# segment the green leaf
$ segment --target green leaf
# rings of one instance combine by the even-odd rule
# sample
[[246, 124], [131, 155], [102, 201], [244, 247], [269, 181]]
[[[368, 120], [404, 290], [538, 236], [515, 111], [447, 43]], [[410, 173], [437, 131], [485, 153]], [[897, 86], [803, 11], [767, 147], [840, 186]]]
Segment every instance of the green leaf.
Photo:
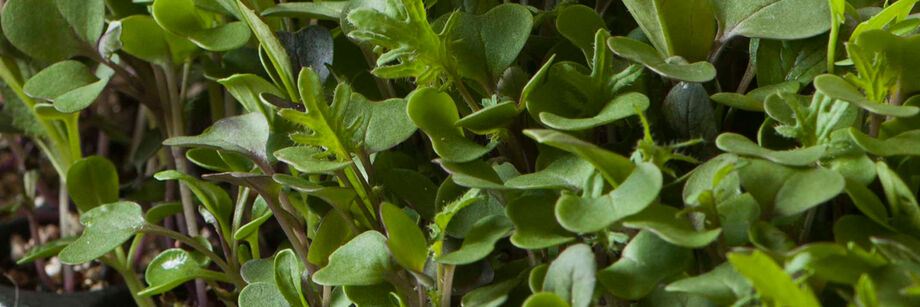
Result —
[[259, 306], [267, 306], [290, 307], [290, 305], [281, 293], [277, 286], [271, 283], [263, 282], [256, 282], [248, 285], [240, 292], [238, 299], [238, 303], [240, 307]]
[[290, 59], [278, 38], [270, 28], [260, 17], [241, 0], [235, 0], [242, 18], [249, 26], [252, 32], [256, 37], [260, 43], [261, 49], [265, 51], [274, 69], [274, 73], [277, 73], [280, 80], [275, 82], [282, 84], [291, 98], [297, 93], [294, 81], [294, 74]]
[[459, 63], [459, 72], [461, 76], [483, 82], [493, 82], [515, 60], [527, 41], [532, 28], [532, 14], [525, 6], [511, 3], [495, 6], [483, 15], [475, 15], [459, 12], [451, 17], [453, 24], [448, 35], [448, 51], [454, 55]]
[[528, 190], [537, 189], [562, 189], [577, 190], [581, 189], [585, 181], [591, 174], [595, 173], [594, 167], [588, 162], [573, 154], [566, 153], [558, 154], [548, 154], [542, 153], [537, 157], [538, 161], [552, 160], [544, 168], [532, 173], [515, 177], [505, 182], [505, 186], [517, 189], [524, 189]]
[[506, 207], [506, 214], [515, 226], [515, 230], [510, 240], [515, 246], [526, 249], [536, 249], [545, 248], [570, 242], [575, 239], [575, 235], [567, 231], [557, 223], [553, 211], [555, 197], [548, 195], [526, 195], [509, 202]]
[[845, 180], [841, 175], [834, 171], [823, 168], [816, 168], [803, 171], [796, 172], [787, 179], [776, 195], [774, 212], [780, 215], [787, 216], [803, 212], [831, 199], [843, 191], [845, 184]]
[[599, 231], [621, 219], [641, 212], [657, 198], [662, 186], [663, 180], [661, 173], [653, 164], [644, 162], [637, 165], [631, 175], [617, 188], [611, 192], [599, 198], [578, 197], [570, 194], [564, 194], [558, 199], [555, 209], [555, 215], [560, 224], [568, 230], [580, 233], [589, 233]]
[[322, 151], [318, 148], [305, 146], [292, 146], [274, 152], [274, 156], [280, 161], [292, 166], [296, 170], [305, 174], [332, 174], [345, 168], [353, 163], [350, 161], [333, 161], [325, 158]]
[[58, 255], [65, 247], [73, 242], [77, 238], [71, 237], [64, 238], [58, 239], [34, 246], [27, 251], [20, 259], [16, 260], [16, 264], [19, 265], [27, 264], [39, 259], [47, 258]]
[[390, 255], [387, 251], [386, 238], [377, 231], [368, 231], [359, 235], [338, 249], [329, 256], [329, 265], [315, 272], [313, 276], [313, 281], [321, 285], [328, 285], [369, 286], [384, 282], [385, 275], [395, 269], [390, 259]]
[[413, 135], [417, 129], [416, 125], [411, 121], [407, 112], [407, 102], [403, 99], [396, 98], [379, 101], [372, 101], [357, 93], [353, 93], [345, 115], [348, 119], [357, 119], [361, 123], [354, 128], [352, 143], [362, 144], [364, 150], [368, 153], [380, 152], [391, 148], [403, 142]]
[[453, 125], [459, 120], [458, 110], [453, 100], [448, 94], [440, 92], [433, 88], [420, 88], [407, 96], [408, 103], [407, 107], [409, 118], [422, 130], [426, 133], [431, 141], [434, 150], [445, 162], [457, 163], [470, 162], [482, 156], [491, 151], [492, 147], [484, 147], [464, 137], [462, 129]]
[[303, 270], [303, 265], [291, 249], [286, 249], [277, 253], [274, 258], [273, 267], [275, 283], [281, 293], [291, 306], [301, 306], [306, 307], [308, 305], [302, 293], [302, 289], [301, 274]]
[[18, 49], [31, 56], [44, 61], [53, 62], [67, 59], [79, 53], [83, 44], [71, 30], [66, 18], [61, 14], [56, 3], [64, 0], [10, 0], [4, 4], [0, 21], [2, 28], [7, 40]]
[[235, 74], [228, 77], [217, 80], [244, 108], [248, 113], [255, 112], [262, 112], [270, 122], [274, 115], [274, 108], [260, 100], [260, 95], [267, 93], [276, 96], [280, 96], [284, 95], [278, 88], [258, 75], [250, 74]]
[[686, 217], [681, 216], [679, 210], [670, 206], [660, 205], [653, 205], [648, 207], [644, 210], [636, 214], [623, 219], [623, 225], [627, 227], [647, 230], [652, 232], [662, 239], [668, 242], [679, 246], [691, 248], [702, 248], [716, 240], [722, 232], [720, 228], [697, 232]]
[[815, 78], [814, 83], [814, 87], [822, 93], [832, 98], [848, 102], [867, 111], [877, 114], [882, 115], [898, 117], [908, 117], [916, 115], [920, 112], [920, 108], [913, 106], [899, 106], [880, 103], [869, 100], [854, 86], [844, 79], [834, 75], [825, 74]]
[[888, 227], [889, 214], [885, 206], [878, 197], [865, 185], [852, 180], [846, 180], [845, 190], [853, 202], [853, 203], [864, 215], [880, 225]]
[[199, 50], [195, 45], [186, 39], [177, 36], [162, 29], [151, 16], [143, 15], [133, 15], [119, 21], [121, 24], [121, 32], [120, 39], [122, 43], [122, 50], [129, 54], [149, 62], [164, 66], [176, 64], [180, 64], [193, 53]]
[[316, 72], [321, 81], [325, 81], [329, 75], [329, 71], [328, 66], [333, 65], [333, 39], [330, 32], [325, 26], [313, 25], [301, 29], [295, 32], [278, 32], [277, 34], [280, 41], [284, 47], [294, 68], [309, 67]]
[[265, 258], [261, 259], [254, 259], [246, 262], [242, 265], [240, 270], [241, 276], [247, 283], [252, 284], [259, 282], [267, 283], [273, 285], [275, 284], [274, 277], [273, 258]]
[[438, 160], [443, 169], [448, 172], [455, 183], [460, 186], [483, 189], [492, 189], [496, 190], [505, 188], [504, 184], [496, 169], [499, 165], [493, 166], [484, 161], [480, 160], [464, 163], [450, 163]]
[[597, 273], [597, 280], [611, 293], [619, 297], [632, 300], [641, 298], [648, 294], [660, 283], [683, 271], [684, 267], [690, 263], [692, 259], [691, 250], [679, 247], [668, 243], [649, 231], [640, 231], [626, 246], [619, 259], [613, 264]]
[[145, 223], [140, 205], [132, 202], [117, 202], [103, 205], [83, 213], [80, 217], [80, 222], [85, 227], [80, 237], [63, 249], [59, 255], [61, 262], [69, 264], [79, 264], [88, 262], [100, 257], [119, 246], [133, 236]]
[[716, 207], [723, 232], [722, 232], [725, 244], [729, 246], [739, 246], [747, 244], [749, 240], [749, 230], [752, 224], [760, 219], [761, 209], [755, 198], [750, 193], [743, 193], [727, 199], [718, 201]]
[[543, 112], [539, 114], [541, 122], [550, 127], [555, 129], [569, 131], [576, 131], [589, 129], [609, 124], [621, 119], [635, 115], [639, 112], [644, 111], [649, 107], [649, 100], [645, 95], [638, 93], [627, 93], [616, 97], [612, 100], [595, 116], [588, 118], [568, 118], [551, 113]]
[[625, 0], [624, 3], [643, 31], [662, 56], [673, 56], [678, 55], [693, 61], [705, 60], [709, 54], [715, 35], [716, 24], [712, 5], [709, 0]]
[[147, 223], [154, 224], [158, 224], [168, 217], [183, 212], [182, 203], [175, 201], [171, 202], [168, 202], [157, 204], [146, 211], [145, 215], [145, 219]]
[[161, 181], [170, 180], [178, 180], [189, 188], [197, 198], [204, 206], [217, 220], [226, 239], [232, 234], [229, 233], [230, 221], [234, 206], [233, 202], [225, 190], [216, 185], [173, 170], [165, 170], [155, 174], [154, 178]]
[[756, 0], [740, 2], [729, 0], [716, 0], [713, 4], [719, 24], [720, 32], [719, 40], [725, 42], [738, 35], [753, 38], [762, 38], [792, 40], [806, 38], [820, 34], [830, 29], [830, 11], [827, 0]]
[[239, 153], [251, 159], [262, 168], [268, 168], [270, 162], [267, 152], [267, 145], [269, 137], [269, 128], [263, 115], [258, 113], [249, 113], [219, 120], [201, 134], [196, 136], [187, 136], [173, 137], [166, 140], [162, 143], [169, 146], [204, 147]]
[[879, 180], [884, 188], [886, 197], [891, 215], [890, 225], [899, 230], [913, 236], [920, 235], [920, 207], [915, 197], [915, 192], [905, 184], [903, 180], [882, 161], [877, 161], [876, 166]]
[[877, 156], [913, 156], [920, 155], [920, 130], [912, 130], [884, 139], [873, 138], [867, 135], [855, 128], [850, 128], [849, 133], [851, 138], [855, 144], [867, 152]]
[[406, 215], [403, 211], [394, 205], [389, 203], [383, 203], [380, 208], [380, 215], [388, 236], [387, 243], [389, 250], [393, 257], [399, 264], [408, 269], [417, 272], [422, 272], [424, 268], [427, 257], [428, 246], [425, 236], [413, 220]]
[[329, 255], [333, 253], [336, 249], [349, 241], [354, 235], [339, 212], [333, 211], [329, 211], [320, 223], [315, 235], [314, 239], [311, 243], [308, 255], [308, 261], [320, 267], [327, 266]]
[[66, 182], [68, 193], [80, 212], [85, 212], [101, 205], [118, 201], [119, 195], [119, 182], [117, 170], [112, 162], [105, 158], [98, 156], [91, 156], [76, 161], [72, 164], [67, 173]]
[[721, 264], [711, 271], [696, 276], [684, 278], [673, 282], [667, 285], [666, 290], [670, 292], [680, 292], [694, 294], [702, 296], [720, 305], [729, 305], [748, 295], [752, 288], [751, 284], [739, 273], [734, 268], [730, 263], [726, 262]]
[[750, 281], [763, 299], [770, 301], [778, 305], [793, 306], [820, 306], [818, 301], [810, 289], [806, 286], [802, 288], [788, 275], [767, 255], [762, 252], [756, 250], [750, 254], [737, 253], [733, 252], [728, 254], [728, 260], [735, 268], [740, 273]]
[[555, 25], [558, 32], [582, 50], [585, 54], [586, 58], [590, 59], [594, 57], [594, 42], [595, 34], [598, 30], [606, 28], [606, 24], [602, 18], [591, 8], [584, 5], [576, 4], [561, 9], [556, 17]]
[[457, 250], [442, 256], [436, 261], [443, 263], [457, 265], [469, 264], [484, 258], [492, 252], [496, 243], [497, 242], [511, 233], [513, 226], [511, 222], [507, 217], [499, 215], [493, 215], [481, 219], [475, 223], [466, 235], [461, 247]]
[[457, 121], [454, 125], [468, 129], [478, 134], [489, 134], [496, 133], [497, 131], [510, 125], [514, 119], [521, 111], [514, 101], [505, 101], [494, 105], [488, 106], [473, 113]]
[[230, 280], [222, 273], [205, 269], [196, 261], [192, 254], [184, 250], [177, 248], [171, 248], [162, 252], [153, 259], [147, 267], [144, 276], [146, 281], [149, 286], [145, 289], [139, 292], [138, 295], [143, 296], [154, 295], [166, 292], [188, 281], [198, 278], [228, 282]]
[[280, 3], [261, 12], [263, 17], [295, 17], [317, 19], [324, 20], [339, 21], [345, 8], [349, 3], [345, 1], [326, 1], [322, 2], [304, 2]]
[[733, 133], [722, 133], [716, 140], [716, 146], [724, 151], [737, 154], [757, 157], [772, 161], [783, 165], [796, 166], [805, 166], [812, 165], [824, 156], [826, 152], [826, 147], [822, 145], [785, 151], [776, 151], [764, 148], [759, 146], [745, 137], [741, 135]]
[[236, 240], [244, 240], [257, 233], [260, 226], [273, 216], [273, 214], [265, 200], [260, 195], [253, 203], [250, 215], [251, 215], [251, 220], [247, 223], [239, 227], [235, 233], [233, 233], [233, 238]]
[[590, 246], [583, 244], [577, 244], [568, 247], [551, 263], [547, 271], [543, 285], [543, 291], [554, 293], [574, 307], [586, 307], [590, 305], [592, 301], [595, 285], [595, 281], [596, 261], [594, 261], [594, 254]]
[[527, 298], [524, 302], [522, 306], [525, 307], [569, 307], [569, 304], [563, 299], [557, 295], [553, 293], [549, 292], [543, 292], [539, 293], [536, 293]]
[[725, 169], [734, 167], [738, 160], [738, 156], [731, 154], [722, 154], [707, 161], [693, 170], [688, 178], [683, 190], [682, 195], [685, 204], [690, 205], [696, 204], [700, 202], [699, 198], [703, 194], [715, 189], [718, 184], [716, 177], [722, 173]]
[[75, 33], [84, 41], [94, 46], [99, 39], [103, 30], [105, 19], [105, 11], [106, 7], [104, 0], [73, 1], [63, 0], [55, 0], [58, 9], [64, 19], [68, 22]]
[[79, 62], [71, 60], [56, 63], [44, 69], [25, 82], [22, 91], [31, 97], [45, 100], [54, 103], [54, 107], [60, 112], [71, 113], [79, 111], [89, 106], [97, 97], [108, 82], [109, 78], [103, 74], [104, 78], [98, 78], [88, 70], [86, 66]]
[[626, 158], [615, 153], [603, 149], [595, 145], [581, 140], [567, 134], [550, 130], [527, 129], [522, 133], [542, 144], [552, 146], [577, 155], [594, 165], [598, 170], [611, 185], [617, 186], [626, 179], [634, 167], [633, 163]]
[[615, 53], [620, 56], [643, 65], [662, 76], [682, 81], [693, 82], [706, 82], [715, 78], [716, 71], [712, 64], [703, 61], [691, 63], [679, 57], [674, 57], [666, 58], [661, 55], [652, 47], [646, 44], [627, 37], [611, 37], [607, 42], [608, 47]]

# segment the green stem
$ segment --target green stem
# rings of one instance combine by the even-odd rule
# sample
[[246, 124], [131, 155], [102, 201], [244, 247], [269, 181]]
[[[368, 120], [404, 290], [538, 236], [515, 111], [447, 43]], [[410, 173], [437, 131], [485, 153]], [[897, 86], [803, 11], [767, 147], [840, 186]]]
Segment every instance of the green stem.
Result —
[[453, 265], [444, 265], [443, 269], [444, 273], [442, 277], [443, 280], [441, 284], [441, 294], [440, 307], [450, 307], [451, 305], [452, 285], [454, 273], [456, 267]]
[[[145, 288], [129, 263], [123, 262], [123, 258], [115, 257], [109, 254], [99, 259], [100, 261], [111, 267], [121, 274], [134, 300], [138, 307], [155, 307], [156, 305], [151, 297], [147, 296], [138, 296], [137, 294]], [[123, 252], [119, 246], [115, 253], [119, 251]]]

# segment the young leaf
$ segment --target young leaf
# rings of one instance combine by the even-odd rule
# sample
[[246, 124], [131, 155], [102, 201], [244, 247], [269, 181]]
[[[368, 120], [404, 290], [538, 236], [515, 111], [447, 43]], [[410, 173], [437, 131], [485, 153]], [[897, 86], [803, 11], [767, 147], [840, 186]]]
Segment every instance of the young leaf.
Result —
[[410, 94], [407, 98], [408, 102], [407, 108], [409, 117], [416, 125], [428, 135], [434, 150], [444, 161], [454, 163], [470, 162], [491, 151], [492, 147], [484, 147], [466, 138], [461, 128], [453, 126], [459, 119], [458, 111], [453, 100], [448, 94], [440, 92], [433, 88], [421, 88]]
[[556, 19], [555, 24], [558, 32], [582, 50], [585, 54], [586, 58], [590, 59], [594, 57], [594, 34], [601, 29], [606, 29], [606, 23], [593, 9], [584, 5], [576, 4], [561, 9]]
[[299, 261], [294, 253], [291, 249], [285, 249], [276, 254], [273, 262], [274, 280], [278, 288], [281, 293], [291, 306], [300, 306], [305, 307], [309, 306], [302, 294], [302, 287], [301, 276], [303, 269], [303, 264]]
[[67, 237], [47, 242], [41, 245], [37, 245], [29, 249], [20, 259], [16, 260], [16, 264], [19, 265], [30, 263], [38, 259], [43, 259], [58, 255], [64, 248], [75, 240], [75, 237]]
[[623, 219], [623, 225], [626, 227], [642, 229], [655, 233], [658, 237], [672, 244], [689, 248], [702, 248], [716, 240], [722, 232], [720, 228], [703, 231], [696, 231], [688, 219], [679, 215], [678, 209], [663, 205], [653, 205], [648, 207], [644, 210], [636, 214]]
[[66, 183], [68, 192], [80, 212], [85, 212], [101, 205], [118, 201], [119, 193], [119, 184], [117, 170], [112, 162], [105, 158], [98, 156], [92, 156], [76, 161], [68, 170]]
[[679, 57], [665, 57], [660, 54], [653, 48], [646, 44], [627, 37], [611, 37], [606, 43], [612, 51], [620, 56], [644, 65], [651, 70], [665, 77], [688, 82], [706, 82], [715, 78], [716, 71], [712, 64], [703, 61], [691, 63]]
[[347, 225], [339, 212], [333, 211], [329, 211], [320, 223], [310, 247], [308, 255], [308, 261], [322, 268], [327, 265], [329, 256], [336, 249], [350, 240], [354, 235]]
[[627, 93], [617, 97], [612, 100], [595, 116], [588, 118], [567, 118], [552, 113], [544, 112], [539, 114], [541, 122], [552, 128], [567, 131], [576, 131], [589, 129], [609, 124], [621, 119], [635, 115], [639, 112], [644, 111], [649, 107], [649, 103], [648, 99], [645, 95], [638, 93]]
[[826, 147], [822, 145], [786, 151], [776, 151], [764, 148], [759, 146], [742, 135], [731, 133], [722, 133], [716, 140], [716, 145], [721, 149], [727, 152], [743, 155], [748, 155], [765, 159], [784, 165], [795, 166], [805, 166], [812, 165], [824, 156], [826, 151]]
[[715, 35], [716, 26], [712, 4], [705, 0], [625, 0], [624, 3], [642, 30], [662, 56], [681, 56], [692, 61], [706, 60]]
[[46, 100], [52, 102], [57, 110], [64, 113], [71, 113], [79, 111], [89, 106], [102, 91], [108, 82], [111, 74], [104, 74], [99, 78], [89, 71], [82, 63], [71, 60], [57, 62], [37, 73], [24, 84], [23, 91], [31, 97]]
[[755, 251], [749, 255], [740, 253], [728, 253], [728, 260], [735, 268], [740, 273], [750, 281], [754, 287], [763, 298], [776, 304], [790, 306], [821, 306], [807, 285], [803, 288], [798, 285], [767, 255], [759, 251]]
[[340, 19], [345, 8], [349, 2], [335, 1], [325, 1], [323, 2], [302, 2], [280, 3], [261, 12], [263, 17], [297, 17], [336, 21]]
[[240, 292], [238, 299], [239, 306], [267, 306], [290, 307], [288, 302], [275, 284], [266, 282], [256, 282], [248, 285]]
[[682, 292], [700, 295], [720, 305], [729, 305], [748, 295], [752, 288], [751, 284], [739, 273], [734, 268], [730, 263], [726, 262], [721, 264], [711, 271], [696, 276], [684, 278], [668, 284], [665, 289], [670, 292]]
[[624, 181], [634, 168], [634, 164], [628, 159], [617, 154], [603, 149], [593, 144], [581, 140], [567, 134], [549, 130], [543, 130], [529, 129], [522, 132], [540, 143], [558, 148], [577, 155], [594, 165], [598, 170], [611, 185], [617, 186]]
[[390, 252], [399, 264], [408, 269], [417, 272], [422, 272], [424, 268], [427, 257], [428, 246], [424, 235], [413, 220], [406, 215], [403, 211], [394, 205], [389, 203], [383, 203], [380, 208], [380, 215], [388, 235], [387, 244]]
[[490, 254], [494, 248], [495, 243], [509, 235], [513, 227], [512, 223], [507, 217], [499, 215], [493, 215], [485, 218], [481, 219], [475, 223], [467, 234], [460, 248], [437, 259], [438, 262], [447, 264], [460, 265], [469, 264], [484, 258]]
[[93, 45], [99, 40], [103, 30], [105, 19], [106, 6], [104, 0], [71, 1], [65, 0], [55, 0], [58, 9], [62, 16], [70, 25], [73, 30], [83, 41]]
[[832, 98], [848, 102], [867, 111], [877, 114], [882, 115], [898, 117], [908, 117], [916, 115], [920, 112], [920, 108], [912, 106], [899, 106], [879, 103], [870, 100], [860, 93], [857, 88], [844, 79], [834, 75], [825, 74], [815, 78], [814, 83], [814, 87], [822, 93]]

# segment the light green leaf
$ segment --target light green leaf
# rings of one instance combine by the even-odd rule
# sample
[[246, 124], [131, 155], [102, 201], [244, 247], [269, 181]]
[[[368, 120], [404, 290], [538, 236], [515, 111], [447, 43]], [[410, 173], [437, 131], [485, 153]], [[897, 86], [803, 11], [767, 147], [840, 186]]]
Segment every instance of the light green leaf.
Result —
[[248, 285], [240, 292], [238, 299], [238, 303], [240, 307], [272, 306], [285, 307], [290, 307], [287, 301], [281, 293], [277, 286], [271, 283], [263, 282], [256, 282]]
[[244, 240], [257, 233], [260, 226], [274, 215], [263, 198], [259, 195], [253, 203], [250, 215], [251, 215], [250, 221], [239, 227], [235, 233], [233, 233], [233, 238], [236, 240]]
[[584, 5], [576, 4], [564, 8], [560, 10], [555, 22], [556, 28], [559, 33], [585, 52], [586, 58], [590, 59], [594, 57], [594, 42], [595, 34], [598, 30], [607, 28], [604, 20], [591, 8]]
[[820, 34], [830, 29], [830, 12], [827, 0], [752, 0], [746, 1], [718, 0], [713, 2], [720, 29], [720, 41], [725, 42], [738, 35], [753, 38], [764, 38], [789, 40], [806, 38]]
[[241, 0], [235, 0], [243, 20], [248, 24], [252, 32], [256, 37], [260, 43], [261, 49], [265, 51], [274, 69], [280, 79], [280, 83], [285, 87], [286, 91], [290, 97], [296, 96], [296, 85], [294, 82], [294, 74], [290, 59], [281, 43], [267, 24], [251, 9]]
[[423, 272], [427, 256], [428, 246], [425, 236], [413, 220], [406, 215], [403, 211], [394, 205], [389, 203], [383, 203], [380, 208], [380, 215], [388, 236], [387, 243], [389, 250], [393, 257], [399, 264], [408, 269], [417, 272]]
[[541, 122], [550, 127], [555, 129], [569, 131], [576, 131], [589, 129], [609, 124], [621, 119], [635, 115], [639, 112], [644, 111], [649, 107], [649, 100], [645, 95], [638, 93], [631, 92], [618, 96], [612, 100], [595, 116], [588, 118], [568, 118], [551, 113], [545, 112], [539, 114]]
[[841, 175], [834, 171], [823, 168], [816, 168], [803, 171], [798, 171], [793, 174], [786, 180], [781, 189], [777, 192], [775, 202], [775, 213], [786, 216], [800, 213], [831, 199], [843, 191], [845, 184], [845, 180]]
[[197, 198], [212, 215], [216, 218], [223, 233], [226, 237], [230, 237], [229, 229], [230, 220], [233, 210], [234, 204], [225, 190], [216, 185], [173, 170], [165, 170], [155, 174], [154, 178], [161, 181], [170, 180], [178, 180], [189, 188]]
[[304, 146], [292, 146], [274, 152], [274, 156], [280, 161], [285, 163], [291, 166], [300, 172], [307, 174], [335, 174], [336, 171], [339, 171], [352, 164], [352, 161], [333, 161], [323, 157], [324, 153], [319, 148]]
[[709, 53], [715, 36], [716, 24], [712, 4], [705, 0], [625, 0], [624, 4], [637, 22], [639, 26], [662, 56], [681, 56], [693, 61], [705, 60]]
[[42, 245], [37, 245], [29, 249], [20, 259], [16, 260], [16, 264], [19, 265], [30, 263], [38, 259], [43, 259], [58, 255], [61, 250], [62, 250], [76, 239], [75, 237], [67, 237], [40, 244]]
[[569, 307], [569, 305], [566, 301], [555, 294], [550, 292], [540, 292], [532, 295], [525, 300], [522, 306], [525, 307]]
[[301, 306], [305, 307], [309, 306], [302, 294], [302, 289], [301, 274], [303, 270], [303, 265], [291, 249], [285, 249], [276, 254], [273, 262], [274, 280], [278, 288], [281, 293], [291, 306]]
[[494, 248], [495, 243], [510, 234], [513, 227], [512, 223], [507, 217], [499, 215], [492, 215], [479, 220], [472, 227], [466, 234], [464, 241], [459, 249], [441, 257], [436, 261], [443, 263], [457, 265], [469, 264], [484, 258], [490, 254]]
[[611, 185], [617, 186], [626, 179], [634, 167], [633, 163], [626, 158], [615, 153], [603, 149], [593, 144], [586, 142], [567, 134], [550, 130], [527, 129], [522, 133], [542, 144], [552, 146], [577, 155], [594, 165], [598, 170]]
[[537, 160], [552, 159], [544, 168], [532, 173], [515, 177], [505, 182], [505, 186], [517, 189], [562, 189], [577, 190], [581, 189], [585, 181], [591, 174], [595, 173], [594, 167], [588, 162], [573, 154], [566, 153], [560, 154], [549, 154], [541, 153]]
[[79, 264], [88, 262], [100, 257], [119, 246], [133, 236], [145, 223], [140, 205], [132, 202], [116, 202], [97, 207], [82, 214], [79, 221], [85, 226], [84, 230], [80, 237], [63, 249], [59, 255], [61, 262], [69, 264]]
[[867, 135], [855, 128], [850, 128], [849, 133], [851, 138], [855, 144], [867, 152], [877, 156], [913, 156], [920, 155], [920, 130], [912, 130], [884, 139], [879, 139], [873, 138]]
[[219, 120], [201, 134], [196, 136], [189, 136], [173, 137], [164, 141], [163, 145], [174, 146], [197, 147], [199, 146], [229, 151], [245, 155], [251, 159], [262, 168], [268, 168], [270, 162], [267, 152], [267, 144], [269, 137], [269, 127], [263, 115], [258, 113], [249, 113]]
[[320, 223], [319, 227], [311, 244], [308, 256], [308, 261], [320, 267], [327, 266], [329, 255], [333, 253], [337, 248], [350, 240], [354, 235], [339, 212], [329, 211]]
[[515, 230], [510, 240], [515, 246], [526, 249], [536, 249], [545, 248], [570, 242], [575, 239], [575, 235], [567, 231], [557, 223], [553, 211], [555, 197], [548, 195], [525, 195], [510, 202], [506, 207], [506, 214], [515, 226]]
[[453, 100], [448, 94], [440, 92], [433, 88], [423, 88], [415, 91], [407, 97], [408, 103], [407, 107], [409, 118], [422, 130], [426, 133], [431, 141], [433, 149], [444, 161], [454, 163], [470, 162], [491, 151], [492, 147], [484, 147], [464, 137], [462, 129], [453, 125], [459, 120], [458, 110]]
[[747, 296], [752, 289], [751, 284], [739, 273], [734, 268], [730, 263], [726, 262], [721, 264], [711, 271], [696, 276], [684, 278], [668, 284], [665, 289], [670, 292], [679, 292], [695, 294], [705, 297], [720, 305], [730, 305], [739, 299]]
[[890, 225], [902, 232], [915, 236], [920, 235], [920, 207], [915, 197], [914, 190], [908, 187], [903, 180], [882, 161], [877, 161], [876, 166], [879, 180], [884, 188], [886, 197], [891, 215]]
[[119, 180], [117, 170], [112, 162], [105, 158], [98, 156], [91, 156], [79, 160], [73, 163], [67, 173], [66, 183], [68, 193], [80, 212], [85, 212], [101, 205], [118, 201], [119, 195]]
[[68, 22], [75, 33], [84, 41], [91, 45], [95, 45], [102, 33], [104, 25], [106, 9], [105, 2], [101, 0], [73, 1], [67, 0], [55, 0], [58, 9], [64, 19]]
[[702, 248], [716, 240], [721, 233], [721, 228], [718, 228], [699, 232], [694, 229], [689, 219], [680, 215], [679, 210], [670, 206], [660, 205], [651, 205], [641, 212], [623, 219], [623, 225], [627, 227], [647, 230], [652, 232], [662, 239], [668, 242], [679, 246], [691, 248]]
[[897, 106], [875, 102], [868, 99], [854, 86], [844, 79], [834, 75], [825, 74], [815, 78], [814, 83], [815, 88], [822, 93], [832, 98], [848, 102], [867, 111], [877, 114], [882, 115], [898, 117], [908, 117], [916, 115], [920, 112], [920, 108], [913, 106]]
[[395, 269], [390, 259], [390, 255], [387, 251], [386, 238], [377, 231], [368, 231], [359, 235], [338, 249], [329, 256], [329, 264], [313, 274], [313, 281], [321, 285], [369, 286], [384, 282], [384, 276]]
[[661, 172], [652, 163], [639, 163], [631, 175], [615, 190], [599, 198], [578, 197], [570, 194], [564, 194], [558, 199], [555, 209], [555, 215], [560, 224], [568, 230], [580, 233], [589, 233], [598, 231], [623, 218], [633, 215], [642, 211], [656, 199], [663, 183]]
[[54, 107], [60, 112], [71, 113], [79, 111], [89, 106], [97, 97], [108, 82], [108, 75], [101, 79], [97, 78], [86, 66], [79, 62], [71, 60], [56, 63], [44, 69], [25, 82], [22, 91], [31, 97], [45, 100], [54, 103]]
[[646, 44], [627, 37], [611, 37], [606, 43], [612, 51], [620, 56], [644, 65], [653, 71], [663, 76], [681, 81], [694, 82], [706, 82], [715, 78], [716, 72], [715, 68], [710, 63], [701, 61], [699, 62], [689, 63], [684, 59], [677, 57], [666, 58], [662, 56], [653, 48]]
[[514, 101], [505, 101], [494, 105], [488, 106], [465, 117], [457, 121], [454, 125], [468, 129], [478, 134], [490, 134], [495, 132], [510, 125], [512, 121], [521, 111]]
[[594, 261], [594, 254], [590, 246], [583, 244], [576, 244], [565, 249], [550, 265], [547, 271], [543, 285], [543, 291], [554, 293], [574, 307], [586, 307], [591, 304], [595, 286], [595, 281], [596, 261]]
[[764, 300], [765, 299], [779, 305], [792, 306], [815, 307], [820, 305], [818, 301], [810, 289], [806, 286], [802, 288], [788, 275], [767, 255], [762, 252], [756, 250], [750, 254], [737, 253], [733, 252], [728, 254], [728, 260], [735, 268], [740, 273], [749, 280]]
[[733, 133], [722, 133], [716, 140], [716, 145], [721, 149], [727, 152], [743, 155], [747, 155], [761, 158], [785, 165], [794, 166], [805, 166], [812, 165], [824, 156], [826, 152], [826, 147], [822, 145], [786, 151], [776, 151], [764, 148], [760, 146], [741, 135]]
[[401, 143], [413, 135], [417, 129], [416, 125], [411, 121], [407, 112], [407, 102], [403, 99], [396, 98], [379, 101], [372, 101], [357, 93], [352, 93], [350, 102], [347, 107], [345, 117], [349, 119], [357, 119], [360, 123], [354, 129], [352, 142], [356, 144], [362, 144], [364, 150], [368, 153], [380, 152], [391, 148]]
[[495, 6], [483, 15], [475, 15], [459, 12], [451, 17], [453, 24], [448, 36], [448, 49], [456, 58], [457, 62], [461, 63], [458, 68], [461, 76], [484, 82], [492, 82], [515, 60], [527, 41], [532, 27], [532, 13], [524, 6], [511, 3]]
[[348, 3], [347, 1], [325, 1], [321, 2], [302, 2], [280, 3], [261, 12], [263, 17], [296, 17], [318, 19], [324, 20], [339, 21], [345, 8]]
[[222, 273], [205, 269], [200, 266], [200, 265], [189, 252], [178, 248], [171, 248], [162, 252], [153, 259], [147, 267], [144, 276], [146, 281], [149, 286], [137, 294], [143, 296], [154, 295], [166, 292], [188, 281], [199, 278], [227, 282], [230, 280]]
[[626, 246], [619, 259], [613, 264], [597, 273], [597, 280], [610, 292], [619, 297], [632, 300], [641, 298], [648, 294], [660, 283], [683, 271], [685, 266], [691, 262], [692, 258], [691, 250], [679, 247], [668, 243], [649, 231], [640, 231]]

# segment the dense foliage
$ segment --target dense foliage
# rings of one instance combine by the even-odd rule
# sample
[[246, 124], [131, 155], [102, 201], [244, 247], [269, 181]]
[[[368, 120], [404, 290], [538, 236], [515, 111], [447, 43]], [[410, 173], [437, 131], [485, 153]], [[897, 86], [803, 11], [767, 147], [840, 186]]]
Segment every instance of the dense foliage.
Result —
[[[612, 0], [503, 2], [495, 0], [361, 0], [276, 3], [271, 0], [6, 0], [2, 8], [3, 43], [0, 50], [3, 103], [0, 128], [8, 143], [32, 143], [60, 181], [62, 238], [33, 247], [19, 263], [54, 257], [68, 265], [99, 261], [120, 273], [139, 306], [180, 303], [251, 306], [682, 306], [920, 306], [920, 94], [920, 17], [910, 14], [918, 0]], [[35, 211], [37, 172], [28, 172], [15, 212]], [[139, 263], [147, 237], [166, 238], [148, 263]], [[78, 213], [80, 226], [68, 217]]]

